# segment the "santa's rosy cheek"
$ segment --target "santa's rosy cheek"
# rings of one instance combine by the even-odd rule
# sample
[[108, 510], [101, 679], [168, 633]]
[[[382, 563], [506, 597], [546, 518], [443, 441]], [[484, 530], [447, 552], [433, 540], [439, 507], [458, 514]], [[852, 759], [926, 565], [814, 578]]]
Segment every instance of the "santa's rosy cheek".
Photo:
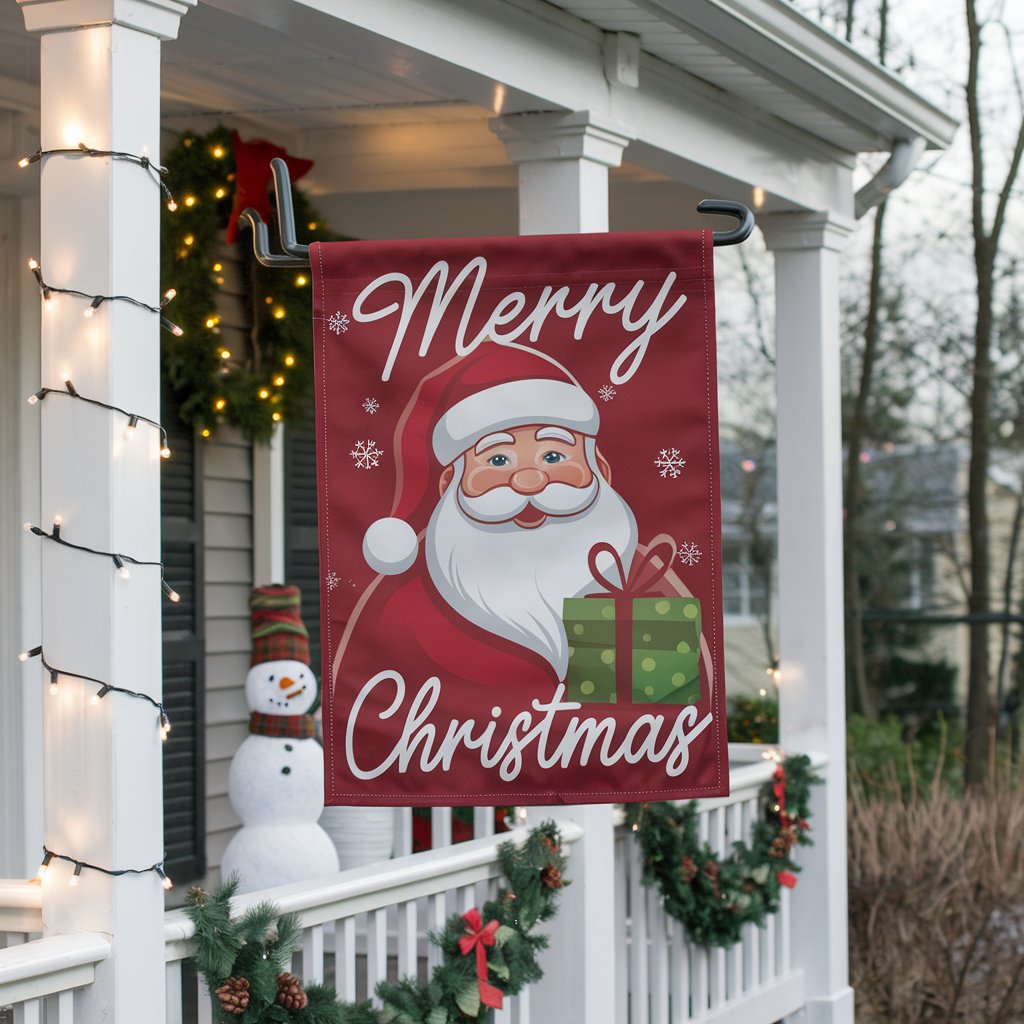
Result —
[[580, 488], [588, 486], [593, 478], [593, 474], [589, 467], [584, 463], [572, 460], [569, 460], [552, 465], [545, 465], [544, 469], [551, 483], [557, 482]]
[[469, 497], [477, 497], [499, 486], [508, 486], [514, 467], [496, 467], [485, 464], [476, 466], [467, 466], [463, 476], [461, 486], [464, 493]]

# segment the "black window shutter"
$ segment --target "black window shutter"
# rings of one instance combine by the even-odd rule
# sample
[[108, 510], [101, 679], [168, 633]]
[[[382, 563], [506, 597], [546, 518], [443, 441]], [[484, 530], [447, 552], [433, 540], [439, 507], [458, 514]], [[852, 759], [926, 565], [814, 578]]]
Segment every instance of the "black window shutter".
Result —
[[320, 583], [318, 537], [317, 476], [314, 420], [310, 419], [288, 423], [284, 436], [285, 543], [285, 582], [299, 586], [302, 592], [302, 618], [309, 632], [311, 664], [319, 678], [321, 671], [320, 616]]
[[172, 727], [163, 752], [165, 863], [169, 876], [179, 883], [201, 877], [205, 871], [205, 774], [204, 701], [203, 555], [201, 470], [195, 438], [189, 429], [176, 422], [168, 402], [164, 403], [164, 422], [173, 456], [161, 464], [162, 557], [166, 579], [181, 597], [177, 603], [163, 600], [163, 699]]

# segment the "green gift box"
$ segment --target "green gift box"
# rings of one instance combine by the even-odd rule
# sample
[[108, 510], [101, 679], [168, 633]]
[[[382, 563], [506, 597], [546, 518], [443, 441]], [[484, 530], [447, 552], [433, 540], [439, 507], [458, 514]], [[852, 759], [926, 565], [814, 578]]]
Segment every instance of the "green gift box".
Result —
[[566, 682], [568, 699], [586, 703], [615, 703], [626, 699], [639, 704], [690, 704], [699, 701], [701, 694], [699, 669], [700, 655], [701, 611], [699, 599], [688, 597], [596, 596], [563, 600], [563, 620], [570, 649]]

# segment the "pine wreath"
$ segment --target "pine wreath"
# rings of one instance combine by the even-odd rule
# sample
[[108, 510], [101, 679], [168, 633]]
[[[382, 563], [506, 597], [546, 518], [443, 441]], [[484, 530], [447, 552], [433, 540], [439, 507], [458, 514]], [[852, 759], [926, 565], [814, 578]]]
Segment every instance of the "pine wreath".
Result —
[[[204, 136], [185, 132], [167, 155], [168, 180], [172, 181], [179, 201], [175, 212], [163, 211], [161, 248], [162, 288], [176, 290], [172, 319], [183, 328], [183, 335], [163, 338], [161, 351], [163, 378], [180, 420], [208, 437], [219, 423], [234, 426], [251, 440], [268, 440], [276, 422], [310, 415], [312, 385], [312, 309], [309, 272], [300, 270], [268, 272], [254, 259], [248, 230], [242, 231], [236, 243], [228, 248], [225, 238], [237, 182], [232, 132], [220, 126]], [[219, 300], [225, 286], [224, 255], [241, 262], [242, 299], [246, 312], [248, 344], [227, 346], [222, 339]], [[332, 237], [300, 190], [292, 188], [299, 240]]]
[[186, 910], [195, 925], [195, 962], [214, 1000], [215, 1020], [221, 1024], [281, 1024], [300, 1021], [306, 1024], [455, 1024], [467, 1021], [488, 1021], [504, 995], [514, 995], [544, 975], [537, 957], [548, 945], [548, 937], [535, 931], [538, 925], [555, 917], [558, 894], [563, 886], [566, 861], [558, 828], [549, 821], [530, 831], [522, 843], [504, 842], [497, 851], [505, 883], [495, 899], [462, 915], [452, 915], [441, 932], [430, 936], [444, 956], [425, 985], [407, 977], [396, 983], [383, 982], [375, 989], [382, 1008], [375, 1008], [368, 1002], [340, 1005], [332, 988], [306, 985], [288, 971], [291, 956], [302, 938], [296, 914], [282, 915], [272, 903], [260, 903], [238, 918], [231, 917], [230, 901], [237, 891], [237, 879], [230, 880], [210, 895], [198, 888], [190, 890]]
[[627, 807], [627, 821], [644, 854], [644, 884], [658, 886], [666, 913], [683, 923], [690, 940], [701, 946], [729, 947], [740, 940], [744, 924], [763, 925], [767, 916], [778, 909], [781, 889], [795, 887], [799, 868], [792, 855], [796, 845], [809, 845], [810, 787], [821, 780], [813, 773], [807, 755], [789, 757], [776, 768], [772, 780], [763, 787], [764, 817], [755, 824], [750, 844], [740, 841], [733, 844], [733, 855], [721, 860], [707, 844], [699, 841], [696, 800], [681, 807], [671, 803], [637, 804]]

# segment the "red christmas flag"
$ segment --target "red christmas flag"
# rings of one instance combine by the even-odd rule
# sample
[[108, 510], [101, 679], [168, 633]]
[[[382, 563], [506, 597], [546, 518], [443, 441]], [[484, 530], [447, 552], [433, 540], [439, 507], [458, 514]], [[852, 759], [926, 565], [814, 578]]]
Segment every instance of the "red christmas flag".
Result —
[[602, 802], [724, 795], [728, 792], [722, 645], [718, 450], [711, 234], [704, 232], [313, 244], [314, 299], [327, 803], [444, 805]]

